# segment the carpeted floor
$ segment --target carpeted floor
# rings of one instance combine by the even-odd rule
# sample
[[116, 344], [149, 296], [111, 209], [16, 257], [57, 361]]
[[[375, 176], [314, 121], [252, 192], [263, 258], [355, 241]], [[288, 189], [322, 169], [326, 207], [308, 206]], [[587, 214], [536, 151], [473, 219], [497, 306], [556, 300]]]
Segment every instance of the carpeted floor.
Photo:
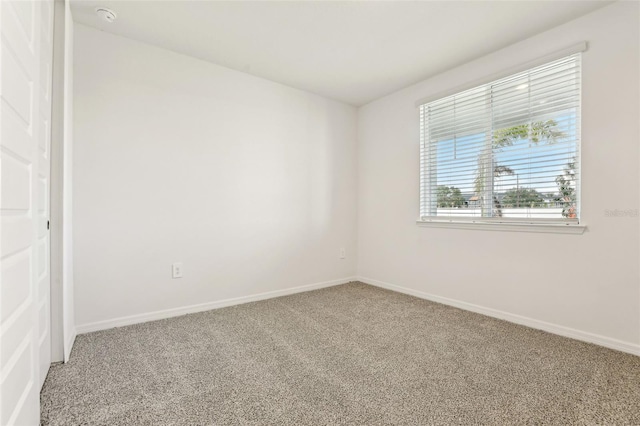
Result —
[[640, 358], [359, 283], [350, 284], [275, 299], [78, 336], [70, 363], [51, 368], [41, 395], [42, 425], [208, 425], [237, 424], [318, 425], [341, 424], [377, 425], [478, 424], [597, 424], [640, 425]]

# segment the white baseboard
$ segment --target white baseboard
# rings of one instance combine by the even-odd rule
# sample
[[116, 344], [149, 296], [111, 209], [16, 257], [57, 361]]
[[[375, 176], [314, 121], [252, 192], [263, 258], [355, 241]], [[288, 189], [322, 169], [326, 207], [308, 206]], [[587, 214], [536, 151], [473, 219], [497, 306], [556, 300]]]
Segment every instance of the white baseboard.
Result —
[[63, 362], [65, 363], [69, 362], [72, 349], [74, 343], [77, 335], [77, 329], [74, 328], [73, 332], [69, 337], [66, 343], [68, 343], [63, 347], [64, 355], [63, 353], [64, 358]]
[[611, 338], [555, 324], [498, 310], [439, 296], [365, 277], [358, 277], [357, 280], [363, 283], [410, 295], [420, 298], [500, 319], [570, 338], [602, 346], [624, 352], [640, 356], [640, 345]]
[[355, 281], [356, 277], [345, 278], [328, 281], [268, 292], [228, 299], [181, 307], [122, 317], [101, 321], [84, 324], [76, 326], [76, 330], [77, 334], [81, 334], [118, 327], [151, 321], [216, 309], [236, 305], [268, 299], [334, 286], [347, 283], [351, 281]]

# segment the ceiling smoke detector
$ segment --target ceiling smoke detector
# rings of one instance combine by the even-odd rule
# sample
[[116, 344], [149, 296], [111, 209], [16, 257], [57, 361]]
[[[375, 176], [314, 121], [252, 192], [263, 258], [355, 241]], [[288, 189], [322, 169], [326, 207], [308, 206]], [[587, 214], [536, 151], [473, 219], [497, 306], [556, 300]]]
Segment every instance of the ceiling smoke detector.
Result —
[[96, 13], [100, 19], [106, 22], [111, 23], [115, 20], [117, 16], [115, 12], [107, 8], [99, 7], [101, 8], [96, 8]]

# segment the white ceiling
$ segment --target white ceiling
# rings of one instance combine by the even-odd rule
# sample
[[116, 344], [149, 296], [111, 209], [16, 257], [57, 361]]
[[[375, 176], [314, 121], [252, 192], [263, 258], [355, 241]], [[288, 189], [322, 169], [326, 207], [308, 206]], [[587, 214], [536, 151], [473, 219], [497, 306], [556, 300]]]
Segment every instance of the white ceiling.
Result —
[[[159, 1], [73, 0], [72, 10], [75, 21], [106, 31], [121, 35], [351, 104], [361, 105], [439, 73], [504, 47], [606, 5], [610, 1], [435, 1], [413, 2], [385, 1], [315, 1], [276, 2], [268, 1], [247, 2], [235, 1]], [[97, 5], [113, 9], [119, 15], [115, 22], [107, 23], [100, 20], [94, 12]]]

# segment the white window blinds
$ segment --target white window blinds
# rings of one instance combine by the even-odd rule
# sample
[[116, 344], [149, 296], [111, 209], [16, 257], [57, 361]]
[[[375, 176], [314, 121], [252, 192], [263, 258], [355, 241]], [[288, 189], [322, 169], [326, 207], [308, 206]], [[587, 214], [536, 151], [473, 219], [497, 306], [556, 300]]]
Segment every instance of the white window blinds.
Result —
[[580, 57], [578, 53], [420, 106], [421, 164], [421, 220], [461, 220], [577, 223], [579, 216], [579, 143], [581, 87]]

